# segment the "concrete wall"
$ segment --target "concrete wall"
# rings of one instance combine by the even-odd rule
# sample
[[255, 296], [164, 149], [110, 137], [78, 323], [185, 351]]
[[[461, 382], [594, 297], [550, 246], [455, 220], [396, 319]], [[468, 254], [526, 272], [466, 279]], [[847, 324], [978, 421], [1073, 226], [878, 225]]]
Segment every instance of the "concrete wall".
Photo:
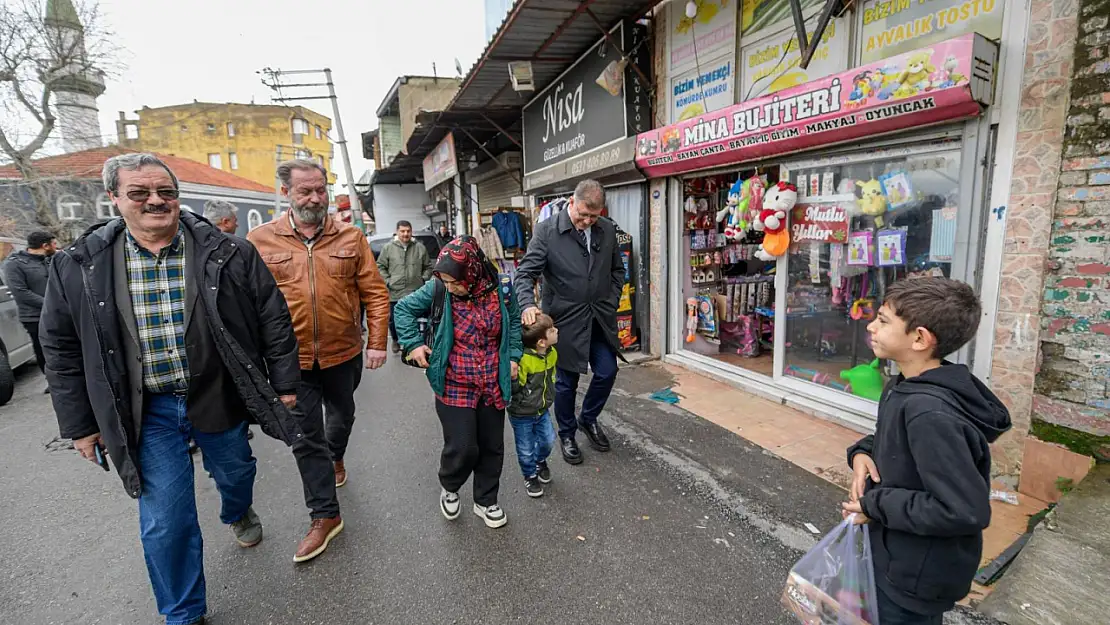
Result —
[[[304, 150], [314, 158], [319, 155], [330, 174], [329, 183], [335, 181], [332, 145], [327, 135], [332, 123], [330, 119], [303, 107], [290, 107], [266, 105], [196, 103], [162, 108], [144, 108], [138, 111], [139, 120], [121, 120], [117, 123], [120, 145], [134, 149], [173, 155], [208, 164], [208, 154], [221, 154], [222, 169], [268, 186], [274, 185], [277, 152], [280, 145], [283, 160], [294, 158], [297, 150]], [[305, 119], [309, 125], [309, 132], [295, 144], [291, 123], [295, 117]], [[138, 139], [127, 139], [125, 127], [130, 123], [138, 126]], [[230, 152], [237, 155], [238, 169], [231, 169]], [[229, 136], [227, 123], [234, 123], [234, 136]], [[321, 139], [315, 137], [315, 126], [321, 127]]]
[[405, 219], [412, 223], [415, 230], [427, 228], [431, 220], [423, 214], [423, 206], [432, 202], [422, 184], [378, 184], [373, 186], [375, 224], [377, 233], [385, 233], [394, 232], [397, 220]]
[[[668, 310], [666, 275], [667, 259], [667, 179], [651, 179], [649, 183], [649, 268], [649, 307], [651, 311], [648, 328], [650, 351], [653, 356], [660, 357], [666, 352], [666, 326]], [[667, 34], [667, 15], [666, 4], [654, 12], [653, 52], [652, 56], [655, 99], [653, 103], [654, 127], [663, 127], [667, 123], [668, 89], [666, 44]]]
[[459, 87], [461, 80], [456, 78], [440, 78], [436, 79], [421, 77], [409, 77], [406, 83], [400, 85], [398, 91], [402, 145], [406, 145], [415, 128], [417, 114], [423, 111], [443, 111], [453, 98]]

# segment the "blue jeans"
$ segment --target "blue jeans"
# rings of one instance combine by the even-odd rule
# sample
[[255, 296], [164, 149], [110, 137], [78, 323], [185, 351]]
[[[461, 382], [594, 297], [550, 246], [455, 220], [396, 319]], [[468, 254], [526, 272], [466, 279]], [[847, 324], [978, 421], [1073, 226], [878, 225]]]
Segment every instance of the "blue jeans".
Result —
[[[618, 370], [617, 355], [605, 335], [596, 322], [592, 322], [591, 338], [589, 348], [589, 366], [594, 374], [583, 400], [580, 420], [582, 424], [591, 425], [596, 422], [608, 399], [615, 383]], [[557, 367], [556, 372], [555, 412], [559, 425], [559, 437], [564, 438], [574, 438], [577, 428], [577, 421], [575, 417], [575, 407], [580, 373]]]
[[143, 488], [139, 499], [140, 535], [149, 576], [159, 611], [166, 619], [166, 625], [191, 625], [206, 614], [206, 597], [201, 534], [194, 491], [194, 467], [188, 448], [188, 439], [193, 438], [201, 450], [204, 468], [212, 474], [222, 500], [220, 519], [225, 525], [240, 520], [252, 504], [256, 465], [247, 437], [247, 423], [242, 423], [224, 432], [214, 434], [195, 431], [186, 416], [186, 397], [172, 394], [153, 394], [148, 397], [142, 424], [138, 453]]
[[555, 434], [548, 410], [541, 415], [535, 416], [514, 416], [510, 415], [509, 419], [513, 429], [517, 455], [523, 476], [527, 478], [536, 476], [538, 471], [537, 464], [546, 461], [552, 450]]

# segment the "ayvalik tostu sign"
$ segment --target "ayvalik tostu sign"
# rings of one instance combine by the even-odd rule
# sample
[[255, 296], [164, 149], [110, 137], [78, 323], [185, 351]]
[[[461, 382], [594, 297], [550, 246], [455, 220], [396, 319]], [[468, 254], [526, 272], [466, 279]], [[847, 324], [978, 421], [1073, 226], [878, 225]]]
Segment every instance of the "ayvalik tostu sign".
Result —
[[610, 35], [630, 57], [621, 72], [621, 53], [603, 38], [593, 46], [569, 69], [535, 97], [523, 110], [524, 174], [530, 174], [651, 128], [650, 97], [632, 64], [637, 64], [646, 76], [650, 71], [649, 50], [647, 45], [638, 45], [647, 35], [642, 26], [622, 22]]

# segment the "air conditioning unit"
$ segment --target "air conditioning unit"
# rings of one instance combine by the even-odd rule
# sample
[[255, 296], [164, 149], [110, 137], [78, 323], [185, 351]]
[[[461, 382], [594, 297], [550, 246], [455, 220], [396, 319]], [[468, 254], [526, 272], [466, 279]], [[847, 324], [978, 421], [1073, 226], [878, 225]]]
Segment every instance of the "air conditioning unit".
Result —
[[530, 61], [513, 61], [508, 63], [508, 68], [513, 89], [518, 92], [531, 92], [535, 90], [535, 86], [532, 65]]

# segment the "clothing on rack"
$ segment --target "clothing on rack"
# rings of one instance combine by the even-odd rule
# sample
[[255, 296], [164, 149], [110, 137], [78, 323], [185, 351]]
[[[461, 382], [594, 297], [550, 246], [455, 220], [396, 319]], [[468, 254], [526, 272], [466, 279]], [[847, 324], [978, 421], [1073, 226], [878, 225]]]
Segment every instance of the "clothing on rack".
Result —
[[492, 218], [492, 225], [500, 237], [500, 241], [504, 248], [508, 249], [525, 247], [525, 242], [523, 230], [520, 220], [520, 216], [514, 211], [508, 211], [502, 210], [494, 214]]
[[497, 260], [505, 258], [504, 246], [498, 232], [493, 226], [487, 225], [479, 227], [475, 234], [479, 246], [488, 259], [493, 260]]
[[553, 216], [565, 208], [567, 203], [567, 198], [556, 198], [541, 205], [539, 214], [537, 219], [537, 223], [541, 222]]

